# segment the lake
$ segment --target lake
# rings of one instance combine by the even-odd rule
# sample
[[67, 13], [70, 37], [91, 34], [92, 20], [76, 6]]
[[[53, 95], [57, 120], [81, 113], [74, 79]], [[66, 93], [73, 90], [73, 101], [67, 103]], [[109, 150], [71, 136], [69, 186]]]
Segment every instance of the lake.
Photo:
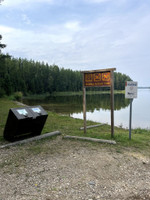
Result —
[[[83, 108], [82, 97], [81, 95], [78, 95], [74, 96], [65, 96], [49, 97], [43, 100], [24, 99], [23, 102], [24, 103], [28, 105], [41, 105], [44, 109], [58, 113], [68, 115], [74, 118], [78, 118], [83, 119]], [[143, 128], [150, 129], [150, 89], [138, 89], [138, 96], [137, 98], [133, 100], [132, 107], [132, 128]], [[110, 124], [110, 94], [93, 94], [91, 95], [86, 95], [87, 101], [87, 120], [91, 120], [95, 122], [105, 123]], [[129, 126], [129, 115], [130, 103], [128, 99], [125, 99], [125, 95], [123, 94], [115, 94], [114, 97], [114, 109], [115, 107], [114, 116], [114, 122], [115, 126], [119, 126], [124, 128], [128, 128]]]

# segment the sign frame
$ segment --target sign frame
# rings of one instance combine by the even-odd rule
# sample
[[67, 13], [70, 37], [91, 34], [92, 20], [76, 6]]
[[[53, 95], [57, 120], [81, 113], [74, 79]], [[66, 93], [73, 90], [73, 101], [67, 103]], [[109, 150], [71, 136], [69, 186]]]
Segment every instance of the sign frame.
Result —
[[84, 134], [86, 134], [86, 88], [89, 87], [110, 87], [111, 95], [110, 94], [111, 108], [111, 136], [113, 139], [114, 135], [114, 70], [116, 70], [116, 68], [109, 68], [105, 69], [93, 70], [88, 71], [84, 71], [80, 72], [83, 74], [83, 110], [84, 128]]

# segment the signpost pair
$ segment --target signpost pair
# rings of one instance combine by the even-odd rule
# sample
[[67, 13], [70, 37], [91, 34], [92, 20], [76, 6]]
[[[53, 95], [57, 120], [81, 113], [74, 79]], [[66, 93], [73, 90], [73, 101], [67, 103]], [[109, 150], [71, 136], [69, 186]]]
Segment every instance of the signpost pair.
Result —
[[[113, 139], [114, 135], [114, 70], [116, 70], [116, 68], [108, 68], [110, 69], [106, 69], [87, 71], [83, 71], [83, 109], [84, 127], [84, 133], [86, 133], [86, 88], [89, 87], [110, 87], [111, 93], [111, 132], [111, 136]], [[132, 113], [132, 102], [134, 98], [137, 98], [137, 82], [131, 81], [127, 81], [125, 85], [125, 98], [131, 99], [130, 100], [130, 110], [129, 129], [129, 139], [131, 139], [131, 131]]]
[[95, 70], [89, 71], [85, 71], [81, 72], [83, 73], [83, 109], [84, 127], [84, 133], [86, 133], [86, 88], [89, 87], [110, 87], [111, 93], [111, 136], [113, 139], [114, 135], [114, 70], [116, 70], [116, 68], [111, 68], [107, 69]]

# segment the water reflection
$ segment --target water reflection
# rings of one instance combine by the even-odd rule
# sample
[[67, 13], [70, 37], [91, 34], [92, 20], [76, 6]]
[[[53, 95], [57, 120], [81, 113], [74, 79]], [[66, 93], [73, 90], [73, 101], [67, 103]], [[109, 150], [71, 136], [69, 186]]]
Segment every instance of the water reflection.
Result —
[[[150, 129], [150, 108], [149, 104], [150, 94], [150, 90], [138, 90], [138, 96], [137, 98], [133, 100], [132, 107], [132, 128], [143, 128]], [[124, 95], [115, 95], [115, 103], [114, 122], [115, 126], [120, 126], [124, 128], [128, 128], [129, 126], [129, 100], [125, 99]], [[97, 122], [106, 123], [110, 124], [110, 110], [105, 108], [108, 106], [101, 106], [101, 108], [97, 109], [96, 109], [92, 112], [87, 112], [87, 119], [90, 120]], [[83, 119], [83, 113], [74, 113], [71, 117]], [[107, 104], [106, 101], [104, 104], [108, 105]]]
[[[52, 111], [58, 113], [66, 114], [75, 118], [79, 118], [83, 119], [83, 103], [82, 96], [68, 96], [54, 97], [50, 97], [44, 100], [37, 100], [29, 99], [31, 100], [24, 99], [23, 103], [27, 104], [28, 105], [40, 105], [47, 110]], [[110, 95], [108, 94], [96, 94], [94, 95], [88, 95], [86, 96], [87, 100], [87, 119], [90, 120], [97, 122], [106, 123], [110, 124]], [[132, 116], [132, 127], [135, 128], [150, 128], [150, 108], [149, 104], [150, 94], [150, 90], [138, 90], [138, 98], [133, 100], [132, 109], [133, 109]], [[114, 111], [115, 122], [115, 126], [121, 126], [125, 128], [128, 128], [129, 122], [129, 100], [125, 98], [124, 94], [115, 94], [114, 97], [114, 105], [115, 113]]]
[[[87, 111], [94, 112], [96, 108], [97, 111], [98, 110], [102, 109], [103, 110], [110, 110], [110, 94], [102, 94], [100, 95], [87, 95]], [[114, 110], [119, 110], [128, 106], [129, 104], [129, 102], [126, 98], [125, 100], [125, 95], [123, 94], [115, 94], [114, 97]]]
[[[81, 95], [77, 95], [75, 96], [65, 96], [49, 97], [43, 100], [24, 99], [23, 102], [24, 103], [28, 105], [36, 105], [40, 104], [44, 108], [47, 110], [52, 111], [58, 113], [66, 114], [71, 115], [75, 113], [81, 113], [83, 109], [83, 98]], [[95, 110], [99, 110], [101, 109], [107, 111], [105, 110], [110, 110], [110, 94], [95, 94], [93, 95], [88, 95], [86, 96], [87, 102], [87, 112], [95, 112]], [[129, 104], [129, 102], [126, 98], [125, 100], [124, 94], [115, 94], [114, 97], [114, 108], [115, 110], [119, 110], [128, 106]]]

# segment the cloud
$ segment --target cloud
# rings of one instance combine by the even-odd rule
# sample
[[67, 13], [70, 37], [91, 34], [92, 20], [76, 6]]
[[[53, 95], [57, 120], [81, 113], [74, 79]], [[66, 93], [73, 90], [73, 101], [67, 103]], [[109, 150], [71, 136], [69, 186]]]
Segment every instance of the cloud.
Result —
[[22, 19], [25, 23], [29, 25], [30, 23], [31, 25], [31, 20], [29, 18], [26, 14], [22, 14]]
[[80, 29], [80, 22], [78, 21], [69, 21], [67, 22], [66, 22], [64, 26], [66, 26], [64, 27], [72, 31], [79, 31]]
[[1, 3], [5, 0], [0, 0], [0, 6], [1, 4]]
[[[140, 54], [144, 52], [144, 49], [149, 49], [149, 43], [146, 41], [150, 41], [150, 29], [148, 25], [149, 24], [150, 16], [146, 16], [142, 18], [135, 20], [136, 16], [134, 18], [129, 15], [127, 16], [122, 16], [121, 15], [119, 19], [118, 16], [110, 17], [102, 17], [95, 20], [88, 24], [81, 25], [81, 21], [67, 21], [64, 23], [51, 26], [45, 25], [47, 26], [40, 25], [34, 30], [22, 30], [17, 28], [13, 28], [5, 26], [0, 26], [1, 32], [4, 37], [4, 43], [8, 44], [6, 51], [11, 52], [16, 55], [23, 55], [23, 57], [30, 58], [37, 60], [45, 60], [50, 63], [53, 61], [61, 66], [70, 66], [68, 65], [76, 66], [80, 65], [85, 66], [113, 65], [130, 62], [134, 63], [136, 58], [140, 59]], [[24, 20], [28, 19], [25, 14]]]
[[[1, 33], [3, 37], [3, 43], [7, 44], [7, 48], [2, 50], [9, 53], [15, 57], [19, 57], [36, 60], [44, 61], [50, 64], [54, 63], [61, 67], [76, 69], [93, 69], [112, 67], [117, 67], [119, 71], [125, 72], [130, 75], [134, 73], [135, 69], [133, 66], [143, 66], [148, 69], [150, 62], [149, 54], [150, 50], [150, 28], [149, 23], [150, 19], [149, 8], [142, 4], [142, 6], [138, 5], [133, 9], [129, 9], [128, 12], [122, 12], [122, 9], [117, 12], [113, 11], [117, 8], [112, 7], [113, 12], [98, 14], [94, 15], [87, 24], [85, 18], [81, 13], [79, 18], [73, 17], [66, 18], [66, 16], [61, 20], [57, 20], [52, 23], [48, 20], [43, 24], [37, 23], [33, 23], [32, 20], [35, 22], [31, 15], [27, 12], [23, 12], [21, 19], [27, 24], [32, 26], [25, 26], [21, 29], [22, 26], [17, 26], [20, 22], [17, 23], [16, 28], [5, 26], [0, 26]], [[103, 1], [98, 1], [91, 0], [91, 2], [100, 3]], [[64, 0], [58, 0], [58, 3], [63, 3]], [[63, 7], [58, 7], [60, 13], [62, 8]], [[82, 1], [90, 2], [90, 0], [84, 0]], [[118, 2], [125, 2], [126, 0]], [[64, 2], [69, 2], [68, 0]], [[112, 0], [108, 2], [113, 2]], [[53, 18], [57, 17], [57, 15]]]
[[116, 5], [125, 5], [123, 4], [128, 3], [129, 0], [84, 0], [84, 2], [94, 4], [99, 4], [106, 3], [110, 3], [110, 2]]
[[[2, 2], [3, 6], [12, 7], [14, 7], [27, 6], [32, 4], [35, 3], [35, 0], [5, 0]], [[36, 3], [41, 3], [39, 2], [43, 3], [45, 2], [48, 3], [53, 3], [54, 0], [36, 0]]]
[[4, 51], [9, 53], [10, 51], [12, 55], [18, 57], [23, 57], [29, 59], [42, 60], [40, 61], [45, 60], [50, 63], [51, 63], [52, 60], [53, 62], [58, 61], [58, 55], [60, 51], [62, 52], [65, 47], [72, 42], [73, 36], [73, 35], [72, 31], [68, 31], [64, 24], [56, 26], [50, 28], [48, 27], [41, 27], [41, 31], [28, 30], [24, 30], [16, 28], [13, 28], [5, 26], [0, 26], [0, 29], [3, 36], [3, 41], [6, 45], [7, 43], [7, 47]]
[[109, 1], [113, 1], [111, 0], [84, 0], [85, 2], [92, 3], [104, 3]]

